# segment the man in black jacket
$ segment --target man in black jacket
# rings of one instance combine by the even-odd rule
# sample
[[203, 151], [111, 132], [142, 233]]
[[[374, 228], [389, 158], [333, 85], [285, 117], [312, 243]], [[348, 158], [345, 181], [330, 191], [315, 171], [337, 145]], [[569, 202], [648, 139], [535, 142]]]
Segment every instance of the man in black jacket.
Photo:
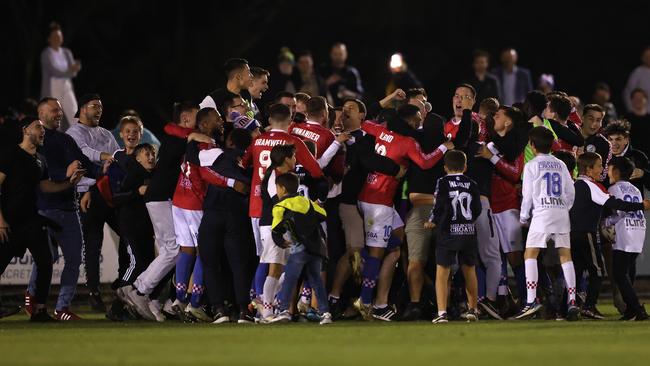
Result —
[[361, 130], [361, 124], [365, 118], [366, 112], [365, 105], [359, 101], [350, 100], [345, 103], [342, 118], [345, 129], [350, 135], [350, 139], [346, 141], [345, 174], [342, 181], [342, 192], [340, 196], [339, 212], [345, 236], [346, 253], [339, 259], [330, 293], [330, 307], [335, 318], [340, 310], [340, 297], [345, 283], [351, 274], [350, 259], [354, 252], [359, 252], [365, 245], [365, 237], [362, 218], [357, 207], [358, 196], [369, 172], [377, 172], [401, 178], [407, 170], [389, 159], [374, 152], [375, 138]]
[[[232, 280], [232, 285], [239, 310], [238, 323], [249, 323], [255, 320], [248, 309], [249, 295], [248, 291], [252, 280], [255, 263], [255, 246], [248, 215], [248, 195], [250, 188], [251, 174], [240, 167], [239, 162], [251, 140], [250, 133], [244, 129], [234, 129], [228, 136], [225, 149], [217, 148], [203, 151], [201, 174], [209, 183], [211, 177], [216, 175], [230, 179], [233, 184], [225, 186], [213, 184], [209, 184], [203, 205], [203, 215], [198, 232], [198, 247], [204, 270], [204, 278], [209, 301], [213, 309], [213, 322], [217, 324], [230, 321], [224, 303], [227, 298], [228, 280]], [[207, 156], [214, 157], [209, 160]], [[227, 272], [232, 271], [232, 276]]]

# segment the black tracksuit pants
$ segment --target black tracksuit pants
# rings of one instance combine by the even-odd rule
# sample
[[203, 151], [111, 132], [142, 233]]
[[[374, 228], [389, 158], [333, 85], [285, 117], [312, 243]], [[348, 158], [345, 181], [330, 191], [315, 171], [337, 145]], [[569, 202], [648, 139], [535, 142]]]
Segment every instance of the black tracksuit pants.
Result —
[[596, 305], [602, 285], [602, 280], [606, 273], [601, 245], [597, 234], [592, 232], [576, 232], [572, 231], [570, 235], [571, 239], [571, 254], [574, 265], [576, 276], [576, 281], [579, 282], [585, 270], [587, 270], [589, 275], [588, 281], [586, 298], [584, 307], [592, 307]]
[[634, 277], [635, 274], [633, 270], [634, 266], [639, 253], [632, 253], [616, 250], [612, 250], [613, 272], [613, 276], [621, 295], [627, 306], [627, 312], [637, 312], [641, 307], [638, 297], [633, 287]]
[[47, 229], [42, 226], [42, 224], [32, 220], [19, 225], [11, 222], [11, 229], [9, 237], [9, 243], [0, 243], [0, 274], [3, 273], [8, 265], [15, 256], [22, 256], [25, 251], [25, 248], [29, 249], [37, 268], [36, 287], [35, 300], [37, 304], [46, 304], [47, 298], [49, 293], [53, 270], [52, 255], [49, 243]]
[[255, 247], [250, 219], [244, 210], [223, 210], [205, 209], [198, 233], [198, 249], [204, 268], [204, 280], [210, 304], [214, 306], [223, 306], [228, 294], [229, 285], [227, 281], [231, 280], [235, 295], [235, 300], [239, 306], [240, 310], [244, 310], [250, 301], [249, 291], [255, 267]]

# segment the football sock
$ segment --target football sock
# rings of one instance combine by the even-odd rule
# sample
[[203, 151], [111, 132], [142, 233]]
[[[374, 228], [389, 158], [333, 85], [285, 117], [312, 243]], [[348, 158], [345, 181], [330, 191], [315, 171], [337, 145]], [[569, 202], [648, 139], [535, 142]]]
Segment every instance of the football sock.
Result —
[[361, 300], [363, 304], [368, 304], [372, 303], [372, 298], [374, 289], [376, 286], [380, 268], [381, 260], [377, 258], [371, 256], [367, 256], [363, 269], [362, 276]]
[[564, 275], [564, 279], [565, 279], [568, 296], [568, 302], [575, 301], [576, 297], [576, 280], [574, 266], [572, 260], [561, 264]]
[[195, 309], [201, 306], [201, 300], [203, 293], [205, 289], [204, 285], [203, 270], [203, 265], [201, 259], [197, 255], [196, 259], [193, 272], [193, 282], [191, 294], [190, 303]]
[[537, 292], [538, 276], [537, 259], [525, 259], [525, 271], [527, 294], [527, 303], [532, 303], [536, 300]]
[[176, 299], [184, 303], [188, 302], [187, 301], [187, 290], [191, 272], [192, 272], [192, 267], [196, 259], [194, 255], [181, 251], [178, 257], [176, 264], [175, 274], [176, 284]]
[[264, 283], [263, 293], [262, 298], [263, 306], [262, 317], [265, 318], [271, 316], [273, 311], [273, 302], [275, 294], [275, 290], [277, 286], [279, 281], [275, 277], [267, 276]]
[[256, 270], [253, 283], [253, 288], [256, 296], [261, 298], [264, 292], [264, 286], [269, 267], [269, 263], [259, 263]]

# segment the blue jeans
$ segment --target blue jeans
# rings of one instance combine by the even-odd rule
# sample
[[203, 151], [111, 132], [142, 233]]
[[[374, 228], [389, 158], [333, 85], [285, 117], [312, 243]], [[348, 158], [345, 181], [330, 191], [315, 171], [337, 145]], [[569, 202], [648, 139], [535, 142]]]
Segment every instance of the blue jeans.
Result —
[[[78, 280], [82, 256], [83, 240], [79, 215], [76, 210], [68, 210], [50, 209], [38, 211], [40, 214], [54, 221], [62, 227], [62, 230], [58, 232], [48, 228], [49, 235], [54, 238], [60, 247], [65, 261], [63, 270], [61, 273], [59, 296], [56, 305], [56, 310], [60, 311], [64, 308], [69, 307], [71, 303], [75, 293]], [[28, 290], [29, 294], [35, 294], [37, 269], [34, 263], [32, 270]], [[50, 239], [50, 246], [52, 253], [53, 262], [57, 262], [59, 258], [58, 251]]]
[[297, 247], [293, 247], [285, 267], [284, 280], [282, 287], [279, 294], [279, 310], [284, 311], [288, 309], [289, 304], [293, 290], [297, 286], [299, 278], [304, 268], [306, 278], [311, 285], [317, 300], [320, 314], [329, 312], [327, 294], [323, 283], [320, 274], [322, 267], [322, 258], [308, 253], [302, 245]]

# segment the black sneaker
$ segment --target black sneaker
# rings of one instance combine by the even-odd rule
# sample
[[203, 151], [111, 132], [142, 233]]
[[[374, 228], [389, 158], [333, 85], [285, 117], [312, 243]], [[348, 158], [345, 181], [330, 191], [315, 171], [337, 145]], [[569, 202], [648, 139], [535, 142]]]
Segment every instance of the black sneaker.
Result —
[[42, 308], [37, 310], [30, 316], [30, 321], [35, 322], [52, 322], [56, 321], [55, 319], [48, 314], [46, 308]]
[[593, 307], [589, 307], [585, 308], [582, 309], [581, 314], [584, 317], [597, 320], [601, 320], [605, 319], [605, 318], [599, 311], [594, 305]]
[[252, 313], [248, 310], [244, 311], [240, 311], [239, 316], [237, 322], [239, 324], [251, 324], [255, 323], [255, 319]]
[[636, 313], [635, 321], [642, 321], [646, 320], [650, 318], [645, 309], [643, 305], [638, 309]]
[[636, 312], [632, 310], [626, 309], [623, 314], [623, 316], [618, 320], [625, 321], [631, 321], [636, 319], [637, 314]]
[[403, 321], [416, 321], [421, 319], [422, 317], [422, 311], [421, 307], [419, 303], [409, 303], [406, 307], [401, 315], [400, 320]]
[[389, 322], [390, 321], [392, 321], [392, 319], [396, 314], [396, 313], [395, 309], [391, 306], [386, 305], [388, 306], [386, 306], [382, 308], [374, 308], [373, 306], [371, 313], [372, 313], [372, 317], [376, 319]]
[[105, 313], [107, 309], [105, 305], [102, 300], [101, 295], [99, 292], [90, 292], [89, 295], [89, 302], [92, 310], [95, 312]]
[[441, 315], [439, 315], [431, 321], [433, 322], [431, 323], [437, 324], [444, 323], [448, 323], [449, 321], [449, 319], [447, 314], [446, 312]]
[[503, 320], [496, 308], [496, 304], [495, 302], [488, 299], [489, 298], [484, 298], [478, 302], [478, 304], [481, 309], [484, 313], [488, 315], [492, 318], [498, 320]]
[[334, 298], [330, 296], [328, 300], [330, 312], [331, 313], [334, 320], [339, 320], [342, 318], [343, 312], [342, 302], [340, 298], [338, 299]]
[[577, 301], [573, 300], [569, 302], [567, 309], [566, 320], [569, 321], [575, 321], [580, 320], [580, 314], [581, 312], [579, 307], [577, 307], [576, 302]]
[[516, 320], [529, 319], [533, 317], [542, 307], [540, 303], [535, 302], [531, 302], [533, 303], [528, 303], [519, 311], [520, 312], [516, 314], [510, 319]]

